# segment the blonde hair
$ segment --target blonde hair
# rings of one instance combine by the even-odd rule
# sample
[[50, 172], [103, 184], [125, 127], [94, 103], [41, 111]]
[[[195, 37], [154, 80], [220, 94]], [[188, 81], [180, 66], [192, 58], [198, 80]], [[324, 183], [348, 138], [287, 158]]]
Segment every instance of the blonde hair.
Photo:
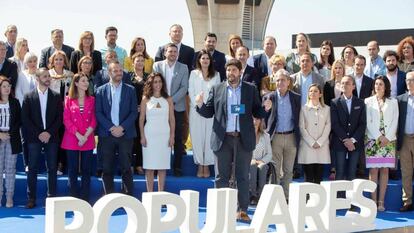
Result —
[[331, 79], [329, 80], [336, 80], [336, 77], [334, 69], [336, 65], [340, 65], [343, 69], [343, 73], [345, 76], [345, 65], [343, 61], [341, 60], [337, 60], [332, 64], [331, 73]]
[[14, 50], [14, 57], [20, 60], [21, 60], [19, 56], [20, 51], [24, 42], [28, 45], [28, 43], [27, 39], [23, 38], [17, 38]]
[[282, 62], [285, 67], [286, 63], [286, 60], [284, 56], [279, 54], [274, 54], [269, 60], [271, 64], [276, 64], [278, 62]]

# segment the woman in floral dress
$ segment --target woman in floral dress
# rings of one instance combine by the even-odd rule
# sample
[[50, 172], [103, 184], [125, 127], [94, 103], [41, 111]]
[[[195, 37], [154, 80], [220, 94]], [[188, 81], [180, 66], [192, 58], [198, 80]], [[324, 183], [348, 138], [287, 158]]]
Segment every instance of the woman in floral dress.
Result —
[[[388, 176], [389, 168], [395, 167], [396, 158], [395, 155], [396, 148], [395, 146], [398, 120], [398, 107], [397, 100], [390, 97], [391, 85], [387, 77], [383, 76], [379, 76], [375, 78], [374, 85], [374, 95], [365, 99], [367, 119], [366, 144], [365, 147], [366, 163], [366, 167], [369, 168], [369, 179], [378, 184], [378, 175], [379, 177], [379, 187], [378, 204], [378, 211], [385, 211], [384, 201], [388, 180]], [[377, 203], [377, 191], [372, 193], [372, 199]]]

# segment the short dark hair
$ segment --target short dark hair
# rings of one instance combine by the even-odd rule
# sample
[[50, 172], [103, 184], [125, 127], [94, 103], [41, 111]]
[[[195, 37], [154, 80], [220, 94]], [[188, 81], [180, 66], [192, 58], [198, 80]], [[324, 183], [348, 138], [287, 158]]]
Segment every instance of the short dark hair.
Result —
[[387, 57], [392, 56], [394, 56], [395, 57], [397, 61], [399, 61], [399, 57], [397, 53], [395, 51], [391, 50], [386, 50], [383, 56], [384, 63], [385, 62]]
[[216, 34], [211, 32], [207, 32], [205, 37], [204, 40], [205, 40], [209, 37], [214, 37], [217, 41], [217, 37]]
[[61, 29], [54, 29], [52, 30], [51, 31], [51, 35], [52, 35], [57, 32], [62, 32], [63, 34], [63, 30]]
[[355, 58], [355, 59], [359, 59], [364, 60], [365, 64], [366, 62], [366, 58], [362, 55], [358, 54], [360, 55], [356, 55]]
[[108, 72], [110, 69], [111, 64], [116, 64], [120, 65], [120, 62], [118, 60], [114, 60], [114, 59], [110, 61], [107, 66], [108, 68]]
[[225, 68], [226, 70], [228, 66], [235, 66], [240, 70], [242, 70], [242, 64], [239, 60], [235, 59], [231, 59], [225, 64]]
[[392, 97], [391, 96], [391, 85], [389, 80], [386, 76], [380, 75], [376, 77], [375, 77], [374, 81], [374, 85], [373, 92], [375, 95], [375, 82], [378, 80], [382, 80], [384, 83], [385, 90], [384, 91], [384, 99]]
[[116, 31], [117, 34], [118, 32], [117, 28], [113, 26], [110, 26], [106, 28], [105, 33], [105, 37], [109, 32], [110, 31]]
[[173, 47], [177, 49], [179, 48], [173, 43], [169, 43], [165, 45], [164, 48], [164, 52], [168, 50], [167, 49], [170, 47]]

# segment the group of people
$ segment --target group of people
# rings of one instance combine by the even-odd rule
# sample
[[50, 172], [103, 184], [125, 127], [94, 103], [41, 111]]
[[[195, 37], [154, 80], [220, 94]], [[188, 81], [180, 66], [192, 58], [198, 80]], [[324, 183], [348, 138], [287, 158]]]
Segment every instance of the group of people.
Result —
[[[148, 191], [154, 191], [154, 175], [158, 176], [158, 191], [164, 190], [167, 169], [172, 169], [175, 176], [182, 176], [181, 158], [186, 154], [185, 143], [190, 136], [198, 177], [210, 177], [210, 166], [214, 165], [215, 187], [229, 187], [233, 178], [238, 190], [238, 219], [248, 221], [247, 208], [249, 203], [256, 204], [266, 181], [270, 162], [276, 170], [276, 182], [282, 186], [288, 201], [294, 166], [303, 167], [306, 182], [318, 183], [322, 181], [324, 166], [330, 164], [331, 178], [339, 180], [356, 178], [357, 169], [369, 168], [369, 178], [378, 184], [379, 194], [371, 193], [380, 211], [385, 209], [384, 200], [388, 179], [389, 168], [394, 168], [400, 157], [403, 185], [403, 211], [412, 210], [412, 192], [414, 125], [414, 38], [406, 37], [398, 45], [397, 51], [386, 51], [381, 59], [379, 55], [379, 43], [371, 40], [367, 46], [369, 58], [360, 55], [352, 45], [345, 46], [339, 60], [335, 59], [332, 40], [322, 41], [319, 57], [310, 52], [310, 38], [302, 32], [296, 36], [296, 49], [285, 57], [276, 53], [276, 39], [271, 36], [264, 37], [263, 53], [250, 57], [248, 48], [240, 36], [230, 34], [228, 42], [228, 55], [216, 50], [217, 36], [213, 33], [206, 33], [203, 50], [197, 51], [182, 43], [183, 29], [179, 24], [173, 24], [169, 32], [170, 42], [159, 47], [154, 59], [147, 54], [145, 38], [139, 37], [133, 39], [129, 53], [117, 44], [118, 29], [109, 26], [104, 33], [108, 45], [99, 51], [95, 49], [93, 32], [87, 31], [81, 33], [77, 50], [63, 43], [63, 32], [60, 28], [51, 31], [52, 46], [42, 49], [40, 59], [28, 49], [28, 40], [17, 37], [17, 26], [9, 25], [4, 33], [8, 42], [0, 42], [0, 170], [5, 172], [6, 206], [12, 208], [17, 154], [23, 152], [28, 182], [28, 197], [27, 208], [35, 208], [38, 164], [42, 150], [46, 158], [48, 178], [48, 197], [56, 196], [56, 175], [67, 169], [70, 195], [89, 201], [93, 149], [97, 148], [97, 167], [102, 179], [105, 194], [114, 192], [114, 174], [118, 171], [122, 177], [122, 192], [133, 195], [133, 172], [145, 174]], [[3, 179], [1, 179], [0, 192], [3, 197]], [[78, 185], [79, 169], [83, 178]]]

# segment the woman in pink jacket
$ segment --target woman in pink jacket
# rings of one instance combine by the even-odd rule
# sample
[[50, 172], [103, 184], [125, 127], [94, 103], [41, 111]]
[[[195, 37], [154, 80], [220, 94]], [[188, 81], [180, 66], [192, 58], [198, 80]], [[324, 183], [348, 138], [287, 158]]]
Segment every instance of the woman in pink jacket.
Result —
[[[68, 96], [65, 97], [64, 108], [64, 116], [63, 118], [65, 129], [61, 147], [67, 150], [67, 155], [68, 171], [70, 195], [76, 197], [78, 197], [86, 201], [89, 201], [90, 178], [91, 171], [93, 150], [95, 146], [94, 134], [94, 130], [96, 126], [95, 109], [95, 100], [93, 96], [89, 96], [88, 89], [89, 83], [87, 75], [79, 73], [74, 76], [70, 86]], [[80, 187], [78, 184], [77, 177], [78, 179], [79, 158], [81, 162], [81, 171], [82, 177]]]

